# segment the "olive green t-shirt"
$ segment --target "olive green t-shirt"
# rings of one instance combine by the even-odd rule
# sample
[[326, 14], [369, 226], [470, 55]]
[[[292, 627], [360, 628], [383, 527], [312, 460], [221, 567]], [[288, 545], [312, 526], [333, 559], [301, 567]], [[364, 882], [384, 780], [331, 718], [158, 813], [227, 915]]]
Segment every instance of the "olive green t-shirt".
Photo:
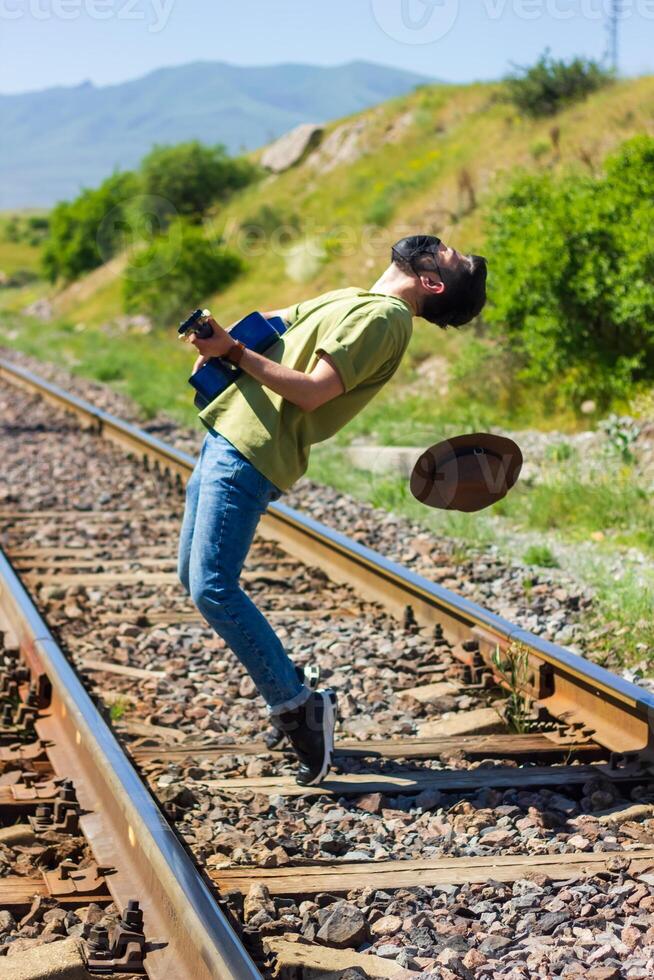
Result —
[[266, 358], [306, 374], [314, 367], [317, 351], [324, 351], [332, 358], [344, 385], [344, 392], [310, 412], [304, 411], [244, 372], [223, 392], [198, 414], [202, 422], [225, 437], [261, 472], [282, 491], [287, 489], [306, 471], [311, 445], [329, 438], [360, 412], [395, 372], [408, 345], [412, 331], [412, 313], [407, 304], [399, 298], [352, 287], [330, 292], [288, 308], [283, 314], [290, 327], [265, 353]]

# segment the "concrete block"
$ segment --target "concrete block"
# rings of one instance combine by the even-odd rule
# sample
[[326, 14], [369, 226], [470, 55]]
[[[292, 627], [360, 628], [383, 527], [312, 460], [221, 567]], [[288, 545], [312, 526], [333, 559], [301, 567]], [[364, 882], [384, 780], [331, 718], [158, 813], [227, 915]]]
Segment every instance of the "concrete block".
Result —
[[82, 950], [84, 944], [77, 938], [69, 938], [39, 946], [21, 953], [2, 959], [1, 980], [94, 980], [86, 968], [86, 963]]

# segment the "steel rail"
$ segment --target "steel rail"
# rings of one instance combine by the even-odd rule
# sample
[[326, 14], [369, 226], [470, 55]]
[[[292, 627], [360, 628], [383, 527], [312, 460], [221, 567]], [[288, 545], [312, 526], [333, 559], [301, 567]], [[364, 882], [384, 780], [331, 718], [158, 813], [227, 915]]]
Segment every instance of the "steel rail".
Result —
[[37, 734], [53, 743], [48, 751], [57, 770], [73, 777], [83, 813], [80, 824], [91, 844], [97, 863], [118, 870], [105, 878], [112, 896], [122, 908], [130, 898], [137, 898], [143, 908], [146, 939], [155, 946], [146, 954], [145, 965], [151, 980], [226, 980], [262, 980], [259, 973], [196, 867], [155, 803], [139, 775], [100, 714], [30, 598], [6, 554], [0, 549], [0, 614], [27, 663], [44, 671], [52, 686], [52, 698], [37, 724]]
[[[440, 586], [278, 501], [270, 505], [259, 526], [259, 534], [277, 541], [300, 561], [321, 566], [332, 579], [355, 586], [359, 595], [382, 604], [396, 615], [402, 615], [409, 605], [418, 625], [441, 625], [447, 639], [456, 643], [474, 638], [478, 645], [477, 655], [488, 664], [495, 649], [519, 644], [528, 652], [531, 675], [526, 689], [554, 716], [575, 727], [590, 729], [595, 740], [617, 755], [636, 756], [649, 762], [654, 752], [654, 694], [630, 682], [563, 647], [520, 628], [483, 607]], [[93, 426], [105, 437], [179, 477], [188, 478], [196, 459], [107, 412], [16, 365], [0, 359], [0, 377], [38, 393], [65, 410], [75, 412], [87, 426]]]

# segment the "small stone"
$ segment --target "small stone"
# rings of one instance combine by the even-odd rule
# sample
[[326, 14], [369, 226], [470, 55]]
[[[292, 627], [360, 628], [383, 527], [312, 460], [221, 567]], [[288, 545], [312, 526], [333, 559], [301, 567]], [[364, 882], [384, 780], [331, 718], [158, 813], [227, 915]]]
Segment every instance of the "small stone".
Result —
[[241, 681], [239, 687], [239, 692], [238, 690], [239, 697], [249, 699], [254, 698], [257, 693], [257, 689], [253, 681], [249, 676], [245, 676]]
[[339, 901], [331, 907], [317, 934], [317, 939], [327, 945], [341, 949], [350, 948], [356, 948], [368, 938], [368, 932], [366, 920], [362, 912], [356, 906], [344, 901]]
[[592, 952], [586, 957], [586, 961], [588, 964], [597, 962], [609, 956], [613, 953], [613, 947], [609, 942], [600, 946]]
[[613, 794], [606, 790], [596, 790], [590, 794], [590, 801], [593, 809], [600, 810], [609, 809], [614, 804], [615, 800]]
[[43, 922], [48, 923], [54, 921], [60, 921], [65, 922], [68, 914], [65, 909], [57, 907], [49, 910], [43, 914]]
[[640, 942], [641, 935], [640, 931], [635, 926], [629, 925], [622, 929], [620, 938], [625, 945], [632, 949]]
[[47, 936], [51, 935], [54, 936], [62, 936], [66, 935], [66, 929], [63, 920], [52, 920], [45, 925], [40, 935]]
[[29, 911], [20, 921], [20, 926], [33, 925], [42, 921], [44, 915], [55, 903], [53, 899], [43, 896], [35, 896]]
[[495, 958], [502, 953], [502, 951], [512, 944], [512, 940], [502, 936], [496, 935], [489, 935], [483, 940], [479, 946], [479, 951], [487, 957]]
[[416, 960], [406, 948], [402, 948], [398, 954], [396, 960], [397, 964], [404, 969], [411, 970], [416, 969], [419, 965]]
[[398, 932], [402, 927], [402, 921], [401, 917], [394, 915], [386, 915], [375, 922], [371, 928], [371, 933], [375, 936], [391, 936]]
[[274, 921], [273, 917], [265, 908], [261, 908], [247, 920], [248, 926], [259, 928], [265, 924]]
[[365, 811], [371, 814], [379, 814], [381, 811], [384, 804], [384, 796], [380, 793], [370, 793], [359, 797], [356, 802], [357, 808]]
[[581, 835], [577, 834], [568, 838], [567, 843], [575, 849], [575, 851], [586, 851], [590, 850], [592, 846], [589, 840]]
[[565, 912], [549, 912], [536, 921], [535, 931], [539, 933], [548, 934], [552, 932], [556, 927], [569, 919], [569, 915]]
[[187, 809], [193, 806], [197, 803], [197, 798], [189, 788], [180, 784], [176, 781], [172, 785], [162, 787], [157, 794], [159, 800], [163, 803], [172, 803], [182, 808]]
[[348, 841], [344, 834], [338, 833], [327, 832], [320, 835], [318, 839], [318, 843], [321, 850], [325, 852], [336, 856], [344, 854], [348, 848]]
[[487, 832], [481, 831], [481, 842], [485, 845], [503, 847], [510, 843], [513, 839], [513, 834], [507, 830], [499, 828], [490, 830]]
[[469, 969], [474, 969], [477, 967], [481, 967], [487, 963], [487, 959], [485, 955], [476, 948], [472, 948], [464, 955], [462, 962]]
[[439, 953], [436, 958], [437, 962], [441, 964], [456, 977], [465, 980], [474, 980], [474, 973], [465, 966], [459, 954], [454, 950], [447, 948]]
[[395, 959], [399, 954], [401, 947], [394, 944], [383, 944], [374, 949], [375, 956], [376, 955], [386, 959]]
[[12, 931], [16, 928], [16, 922], [10, 911], [6, 910], [0, 910], [0, 934], [4, 933], [8, 933]]
[[260, 759], [252, 759], [246, 767], [246, 777], [251, 778], [257, 778], [269, 775], [270, 773], [270, 765], [269, 761]]
[[415, 805], [424, 810], [429, 810], [440, 806], [444, 795], [439, 791], [435, 789], [426, 789], [419, 794], [415, 799]]
[[98, 924], [105, 914], [103, 909], [98, 905], [92, 902], [88, 907], [78, 909], [77, 914], [80, 921], [88, 925], [94, 925]]

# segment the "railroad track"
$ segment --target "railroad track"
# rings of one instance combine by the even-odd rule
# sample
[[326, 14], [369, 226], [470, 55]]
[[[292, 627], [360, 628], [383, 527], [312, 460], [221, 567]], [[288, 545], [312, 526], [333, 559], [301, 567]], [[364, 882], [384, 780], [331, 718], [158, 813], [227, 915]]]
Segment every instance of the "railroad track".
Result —
[[[1, 599], [8, 651], [20, 651], [20, 664], [9, 662], [5, 681], [6, 721], [33, 724], [34, 735], [0, 750], [6, 773], [27, 770], [28, 780], [0, 786], [0, 807], [21, 796], [20, 811], [58, 805], [53, 773], [72, 778], [96, 866], [117, 868], [101, 884], [107, 902], [139, 901], [144, 919], [145, 968], [151, 976], [256, 976], [257, 972], [365, 969], [369, 976], [401, 976], [436, 968], [445, 976], [491, 968], [497, 957], [465, 940], [443, 946], [431, 924], [444, 895], [475, 895], [490, 881], [506, 889], [539, 875], [550, 884], [579, 880], [633, 883], [654, 864], [654, 842], [646, 809], [629, 805], [651, 793], [652, 695], [587, 661], [519, 628], [278, 502], [270, 507], [243, 576], [249, 588], [301, 660], [326, 658], [329, 683], [340, 689], [344, 713], [335, 774], [322, 787], [300, 788], [293, 782], [291, 759], [282, 752], [267, 752], [260, 738], [266, 720], [248, 680], [205, 628], [175, 579], [175, 537], [183, 507], [180, 485], [193, 467], [193, 458], [15, 366], [1, 362], [0, 380], [24, 391], [2, 401], [19, 443], [6, 431], [2, 446], [21, 445], [3, 472]], [[591, 814], [590, 844], [556, 846], [546, 833], [533, 850], [517, 847], [505, 829], [521, 806], [529, 797], [560, 814], [560, 824]], [[502, 718], [500, 699], [508, 665], [521, 667], [514, 695], [524, 732], [512, 735]], [[477, 844], [452, 847], [450, 829], [478, 821]]]

